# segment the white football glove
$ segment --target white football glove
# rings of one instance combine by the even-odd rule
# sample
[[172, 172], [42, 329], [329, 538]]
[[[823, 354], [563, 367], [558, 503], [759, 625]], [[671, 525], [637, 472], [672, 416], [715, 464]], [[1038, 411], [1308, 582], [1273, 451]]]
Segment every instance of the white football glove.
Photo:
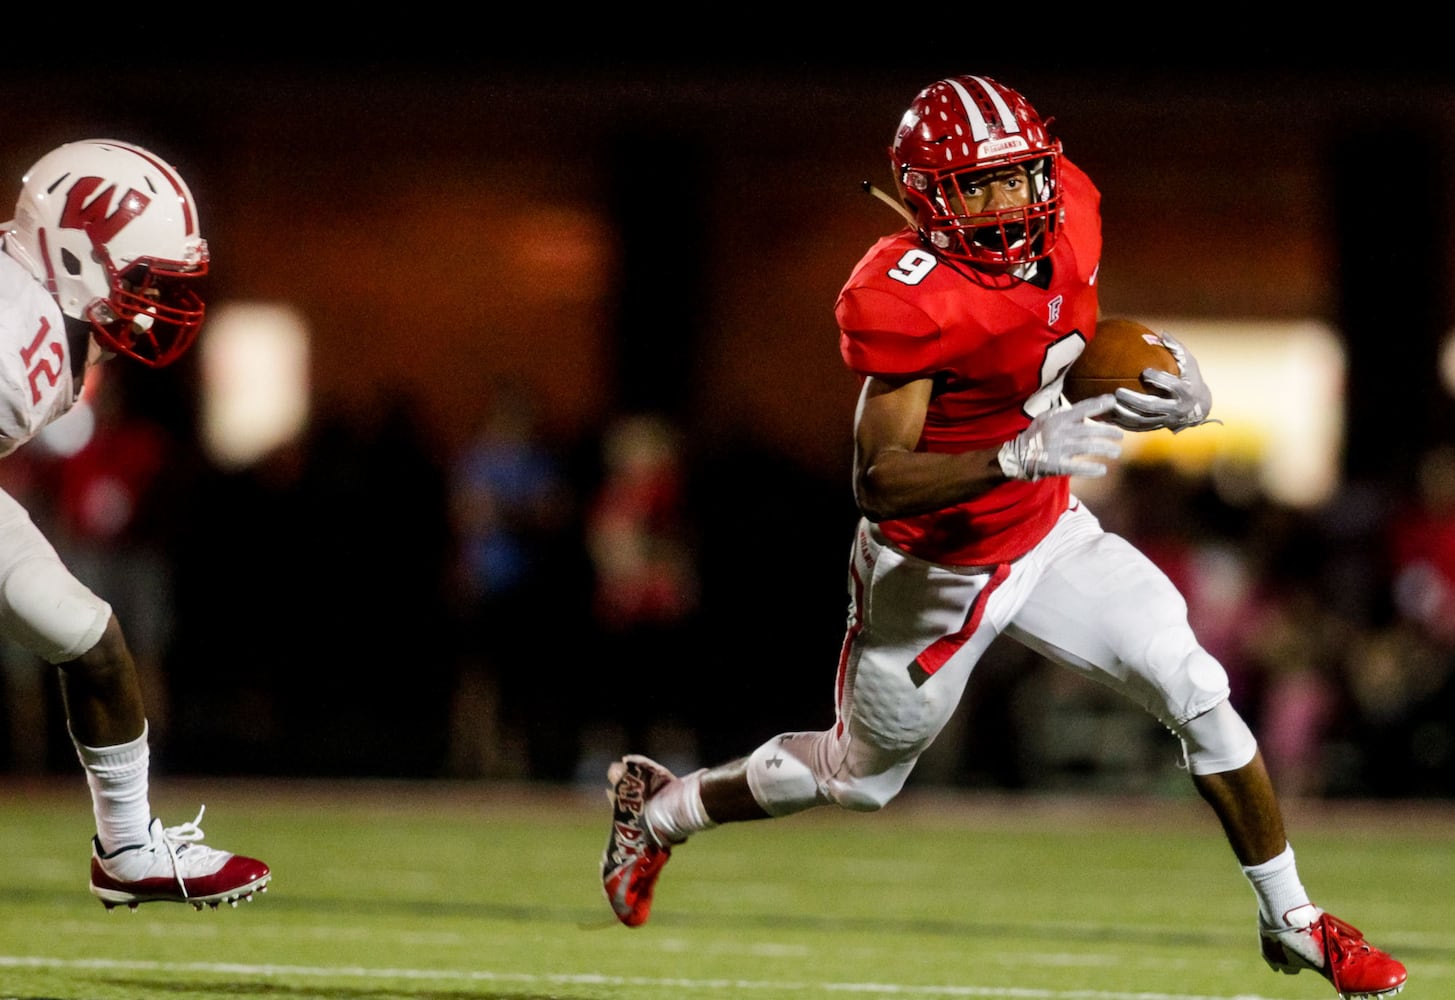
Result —
[[1197, 361], [1183, 345], [1168, 333], [1157, 334], [1163, 345], [1172, 353], [1178, 364], [1180, 376], [1150, 368], [1142, 373], [1143, 381], [1167, 394], [1141, 393], [1119, 387], [1115, 392], [1116, 405], [1110, 419], [1125, 430], [1146, 431], [1164, 428], [1176, 432], [1207, 422], [1212, 403], [1211, 392], [1201, 376]]
[[1033, 481], [1046, 477], [1064, 475], [1094, 478], [1106, 475], [1106, 463], [1095, 458], [1114, 459], [1120, 456], [1123, 431], [1111, 424], [1090, 419], [1110, 412], [1115, 408], [1116, 400], [1112, 393], [1088, 398], [1069, 407], [1040, 414], [1020, 435], [1002, 445], [997, 457], [1001, 469], [1006, 478]]

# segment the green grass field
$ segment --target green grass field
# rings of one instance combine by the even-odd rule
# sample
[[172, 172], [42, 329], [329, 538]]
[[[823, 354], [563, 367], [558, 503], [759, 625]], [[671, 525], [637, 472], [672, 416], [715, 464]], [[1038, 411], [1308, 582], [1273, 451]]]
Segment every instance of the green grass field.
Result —
[[[244, 997], [488, 1000], [698, 1000], [1000, 998], [1023, 1000], [1327, 1000], [1334, 992], [1316, 975], [1277, 976], [1256, 955], [1252, 895], [1203, 806], [1196, 799], [1086, 800], [908, 793], [880, 815], [825, 812], [711, 831], [678, 850], [662, 879], [652, 922], [632, 931], [614, 924], [596, 875], [607, 818], [605, 794], [466, 783], [155, 781], [153, 802], [169, 826], [192, 818], [205, 801], [208, 842], [269, 860], [274, 886], [254, 902], [215, 910], [157, 904], [108, 912], [86, 892], [90, 803], [79, 773], [73, 781], [4, 784], [0, 827], [0, 998], [60, 1000]], [[1455, 997], [1455, 940], [1450, 893], [1455, 886], [1455, 812], [1450, 807], [1298, 803], [1288, 809], [1302, 873], [1316, 900], [1367, 931], [1410, 966], [1409, 999]]]

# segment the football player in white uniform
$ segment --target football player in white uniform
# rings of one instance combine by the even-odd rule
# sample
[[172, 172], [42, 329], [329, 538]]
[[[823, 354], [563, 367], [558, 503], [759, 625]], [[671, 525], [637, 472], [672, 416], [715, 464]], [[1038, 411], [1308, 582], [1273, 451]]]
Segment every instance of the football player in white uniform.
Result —
[[[43, 156], [25, 175], [14, 218], [0, 232], [0, 457], [15, 450], [75, 405], [90, 367], [119, 354], [158, 369], [178, 359], [194, 341], [204, 318], [204, 304], [194, 287], [210, 264], [192, 195], [179, 173], [153, 153], [126, 142], [95, 139], [64, 144]], [[109, 604], [75, 578], [17, 500], [0, 490], [0, 634], [58, 667], [68, 727], [90, 787], [97, 833], [92, 841], [90, 889], [108, 908], [154, 901], [188, 902], [198, 909], [246, 900], [267, 887], [271, 874], [267, 864], [202, 844], [201, 818], [168, 828], [150, 814], [148, 723], [134, 663], [122, 630]]]

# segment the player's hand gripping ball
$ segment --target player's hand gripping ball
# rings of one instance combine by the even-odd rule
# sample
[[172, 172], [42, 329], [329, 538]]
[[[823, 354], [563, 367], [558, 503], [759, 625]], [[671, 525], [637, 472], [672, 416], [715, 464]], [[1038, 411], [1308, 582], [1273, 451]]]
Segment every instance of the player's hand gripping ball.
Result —
[[1176, 357], [1162, 342], [1158, 334], [1139, 322], [1128, 319], [1105, 319], [1098, 322], [1095, 335], [1066, 372], [1063, 387], [1064, 396], [1072, 403], [1123, 388], [1139, 393], [1156, 392], [1141, 379], [1142, 371], [1152, 367], [1178, 376], [1179, 366]]

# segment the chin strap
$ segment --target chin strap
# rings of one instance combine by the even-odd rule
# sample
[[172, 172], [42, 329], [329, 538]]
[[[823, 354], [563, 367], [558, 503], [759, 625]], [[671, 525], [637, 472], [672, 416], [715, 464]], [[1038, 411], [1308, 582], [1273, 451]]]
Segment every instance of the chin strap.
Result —
[[903, 204], [876, 186], [871, 182], [866, 180], [862, 182], [862, 191], [879, 199], [897, 212], [911, 228], [918, 230], [919, 226], [914, 217]]

